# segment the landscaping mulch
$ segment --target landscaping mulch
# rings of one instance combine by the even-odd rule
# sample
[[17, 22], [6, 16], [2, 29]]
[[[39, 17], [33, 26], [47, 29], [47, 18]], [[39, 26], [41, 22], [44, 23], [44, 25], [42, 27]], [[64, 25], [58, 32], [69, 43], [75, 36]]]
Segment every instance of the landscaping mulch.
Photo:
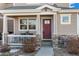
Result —
[[[34, 56], [38, 51], [37, 50], [31, 53], [29, 53], [23, 52], [20, 48], [19, 51], [15, 52], [10, 53], [12, 52], [6, 52], [0, 53], [0, 56]], [[14, 50], [16, 50], [15, 48]]]
[[[56, 56], [79, 56], [79, 51], [78, 53], [79, 49], [79, 37], [77, 35], [73, 35], [69, 36], [61, 35], [63, 36], [59, 36], [58, 39], [58, 44], [54, 44], [53, 42], [53, 46], [54, 54]], [[54, 48], [54, 46], [55, 46], [55, 47]], [[71, 52], [71, 53], [70, 54], [70, 52]]]
[[79, 56], [77, 55], [68, 53], [65, 48], [53, 48], [54, 52], [54, 56]]

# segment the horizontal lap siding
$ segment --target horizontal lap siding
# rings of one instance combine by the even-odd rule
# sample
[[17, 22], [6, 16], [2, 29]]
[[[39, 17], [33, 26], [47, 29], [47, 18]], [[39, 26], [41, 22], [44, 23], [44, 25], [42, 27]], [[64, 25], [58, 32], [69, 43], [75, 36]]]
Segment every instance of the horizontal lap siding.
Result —
[[[12, 20], [8, 20], [8, 32], [13, 32], [13, 21]], [[3, 21], [4, 20], [0, 19], [0, 33], [4, 32], [3, 31]]]
[[60, 35], [64, 35], [69, 34], [67, 35], [72, 34], [77, 34], [77, 14], [72, 14], [71, 17], [71, 24], [67, 24], [65, 25], [60, 23], [60, 14], [58, 14], [57, 22], [57, 26], [58, 34]]
[[14, 24], [13, 20], [8, 20], [8, 32], [14, 32]]
[[0, 19], [0, 33], [2, 33], [3, 29], [3, 21], [4, 20]]

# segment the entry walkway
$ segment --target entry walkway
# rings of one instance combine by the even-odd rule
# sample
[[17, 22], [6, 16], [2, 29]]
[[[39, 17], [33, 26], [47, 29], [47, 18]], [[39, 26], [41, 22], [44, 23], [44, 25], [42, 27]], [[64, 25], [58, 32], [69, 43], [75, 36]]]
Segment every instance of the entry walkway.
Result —
[[53, 48], [51, 47], [41, 47], [40, 49], [35, 56], [54, 56]]

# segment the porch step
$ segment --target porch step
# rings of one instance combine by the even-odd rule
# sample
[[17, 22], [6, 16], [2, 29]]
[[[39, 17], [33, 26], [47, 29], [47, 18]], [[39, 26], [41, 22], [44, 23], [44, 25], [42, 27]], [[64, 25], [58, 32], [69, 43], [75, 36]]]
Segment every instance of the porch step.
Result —
[[42, 40], [41, 45], [42, 46], [49, 46], [49, 47], [53, 45], [52, 42], [52, 40]]

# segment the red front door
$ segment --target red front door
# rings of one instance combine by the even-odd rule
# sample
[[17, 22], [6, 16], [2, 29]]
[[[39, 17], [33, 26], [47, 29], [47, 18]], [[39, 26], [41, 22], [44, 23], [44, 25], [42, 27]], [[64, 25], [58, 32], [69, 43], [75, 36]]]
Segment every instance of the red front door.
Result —
[[43, 39], [51, 39], [51, 19], [43, 19]]

